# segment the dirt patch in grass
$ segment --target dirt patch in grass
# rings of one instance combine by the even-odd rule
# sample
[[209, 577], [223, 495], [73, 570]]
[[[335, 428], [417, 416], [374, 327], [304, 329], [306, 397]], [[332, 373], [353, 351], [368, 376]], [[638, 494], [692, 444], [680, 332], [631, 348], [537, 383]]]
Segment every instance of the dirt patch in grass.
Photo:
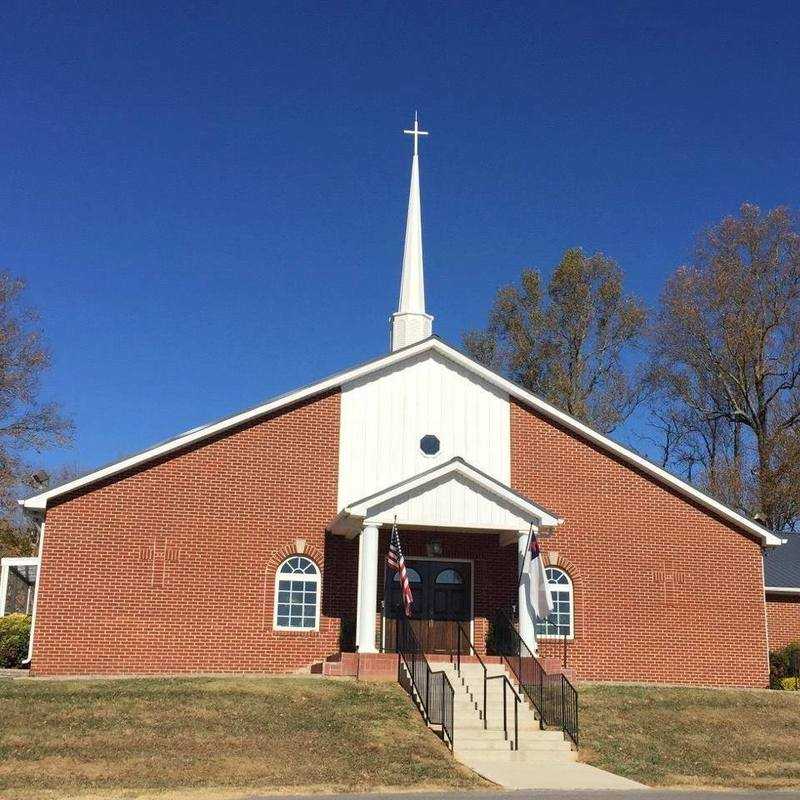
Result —
[[581, 687], [581, 758], [589, 763], [650, 785], [687, 787], [691, 786], [732, 787], [770, 789], [800, 789], [800, 693], [752, 690], [728, 690], [591, 685]]
[[213, 787], [340, 791], [368, 790], [389, 787], [454, 789], [487, 785], [455, 762], [442, 744], [425, 728], [407, 696], [395, 685], [298, 678], [161, 678], [87, 681], [2, 681], [0, 694], [0, 797], [59, 796], [125, 790], [125, 796], [188, 788]]

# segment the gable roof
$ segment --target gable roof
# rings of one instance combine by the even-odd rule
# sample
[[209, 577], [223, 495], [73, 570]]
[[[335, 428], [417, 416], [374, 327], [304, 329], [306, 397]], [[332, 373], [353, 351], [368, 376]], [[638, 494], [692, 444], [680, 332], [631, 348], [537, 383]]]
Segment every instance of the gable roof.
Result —
[[430, 504], [438, 510], [444, 510], [444, 514], [431, 519], [413, 516], [407, 520], [407, 525], [455, 525], [461, 528], [479, 527], [483, 530], [527, 530], [531, 522], [539, 528], [552, 529], [563, 523], [564, 519], [536, 503], [457, 456], [444, 462], [353, 502], [344, 507], [330, 525], [331, 532], [347, 534], [359, 532], [364, 519], [368, 518], [391, 523], [395, 512], [412, 498], [434, 493], [454, 481], [460, 481], [473, 496], [478, 495], [487, 500], [494, 513], [484, 519], [492, 519], [492, 523], [481, 521], [479, 526], [461, 518], [453, 518], [453, 511], [457, 517], [459, 502], [453, 502], [453, 497], [444, 498], [448, 502]]
[[800, 533], [787, 534], [784, 546], [773, 552], [768, 553], [764, 559], [764, 580], [767, 591], [773, 591], [800, 594]]
[[680, 479], [631, 450], [619, 444], [533, 394], [473, 360], [433, 335], [426, 339], [294, 391], [282, 395], [236, 415], [191, 430], [172, 439], [24, 500], [20, 502], [27, 511], [44, 511], [49, 500], [114, 476], [169, 453], [188, 447], [203, 440], [334, 388], [394, 364], [427, 352], [437, 353], [469, 371], [591, 443], [612, 454], [760, 540], [764, 546], [779, 546], [782, 540], [762, 526], [740, 514], [709, 495]]

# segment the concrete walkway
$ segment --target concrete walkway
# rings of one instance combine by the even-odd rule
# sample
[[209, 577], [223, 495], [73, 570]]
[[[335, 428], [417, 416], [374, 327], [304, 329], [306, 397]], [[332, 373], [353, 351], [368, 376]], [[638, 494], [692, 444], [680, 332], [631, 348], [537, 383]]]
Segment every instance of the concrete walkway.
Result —
[[[800, 792], [781, 790], [770, 791], [750, 790], [657, 789], [644, 788], [624, 791], [614, 790], [589, 790], [567, 791], [547, 790], [541, 791], [489, 792], [483, 791], [399, 793], [322, 795], [326, 800], [640, 800], [724, 800], [793, 800], [800, 797]], [[240, 800], [274, 800], [278, 797], [291, 795], [261, 795], [257, 794], [242, 794]], [[291, 800], [319, 800], [321, 795], [296, 796]]]
[[30, 676], [29, 670], [9, 668], [0, 668], [0, 679], [13, 679], [26, 678]]
[[547, 764], [540, 761], [531, 764], [522, 759], [516, 762], [478, 761], [473, 759], [468, 766], [476, 772], [506, 789], [523, 790], [647, 790], [649, 787], [637, 782], [580, 762]]

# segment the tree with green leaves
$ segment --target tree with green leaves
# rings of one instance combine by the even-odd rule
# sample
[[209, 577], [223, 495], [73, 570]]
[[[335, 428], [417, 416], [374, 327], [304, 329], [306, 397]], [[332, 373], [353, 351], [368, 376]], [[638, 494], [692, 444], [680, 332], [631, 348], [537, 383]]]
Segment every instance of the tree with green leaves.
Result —
[[579, 249], [568, 249], [544, 286], [539, 270], [524, 269], [519, 285], [505, 285], [497, 292], [486, 329], [469, 331], [464, 336], [464, 346], [469, 355], [603, 433], [609, 433], [619, 426], [642, 400], [647, 383], [626, 361], [626, 355], [640, 343], [646, 327], [646, 309], [638, 298], [624, 291], [622, 272], [616, 263], [600, 253], [587, 256]]

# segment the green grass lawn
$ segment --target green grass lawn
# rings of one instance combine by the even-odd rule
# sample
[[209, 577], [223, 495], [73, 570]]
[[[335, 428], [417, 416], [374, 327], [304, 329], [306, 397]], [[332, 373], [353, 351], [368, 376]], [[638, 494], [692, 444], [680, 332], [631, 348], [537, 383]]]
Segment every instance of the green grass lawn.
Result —
[[306, 678], [212, 678], [52, 681], [0, 680], [0, 798], [55, 797], [78, 794], [133, 797], [189, 787], [249, 787], [267, 790], [367, 790], [387, 787], [455, 789], [487, 785], [453, 761], [445, 747], [423, 724], [408, 698], [397, 685]]
[[800, 789], [800, 692], [729, 690], [592, 685], [582, 685], [580, 693], [582, 760], [647, 784], [662, 786], [697, 786]]

